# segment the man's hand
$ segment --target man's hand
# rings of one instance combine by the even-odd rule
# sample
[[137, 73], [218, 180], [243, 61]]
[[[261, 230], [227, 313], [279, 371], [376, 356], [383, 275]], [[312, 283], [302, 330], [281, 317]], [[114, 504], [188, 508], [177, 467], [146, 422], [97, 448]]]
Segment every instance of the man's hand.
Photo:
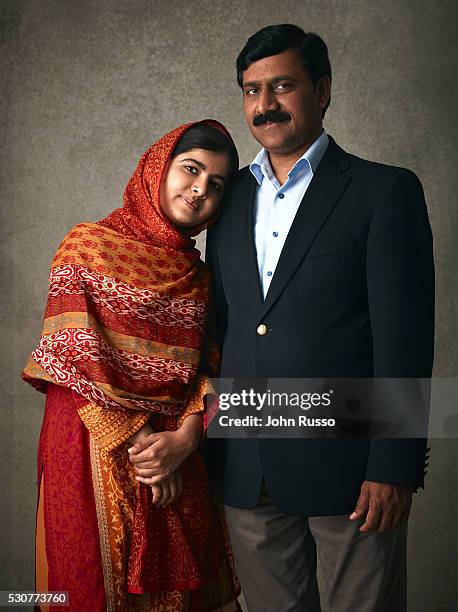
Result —
[[354, 511], [350, 516], [350, 520], [355, 520], [359, 518], [365, 517], [365, 521], [358, 531], [362, 532], [376, 531], [380, 533], [386, 532], [396, 527], [409, 516], [412, 500], [412, 490], [409, 486], [395, 485], [368, 481], [364, 481], [361, 487], [360, 495]]
[[[167, 506], [177, 500], [180, 496], [182, 492], [182, 480], [180, 472], [176, 471], [165, 478], [159, 483], [151, 486], [153, 498], [153, 503], [157, 508], [161, 508]], [[143, 482], [143, 478], [138, 479]]]
[[161, 482], [177, 469], [188, 456], [196, 449], [200, 439], [201, 423], [200, 417], [195, 414], [186, 419], [181, 428], [175, 431], [166, 431], [152, 434], [137, 442], [132, 448], [128, 449], [130, 462], [132, 463], [137, 474], [137, 479], [146, 484], [153, 485]]

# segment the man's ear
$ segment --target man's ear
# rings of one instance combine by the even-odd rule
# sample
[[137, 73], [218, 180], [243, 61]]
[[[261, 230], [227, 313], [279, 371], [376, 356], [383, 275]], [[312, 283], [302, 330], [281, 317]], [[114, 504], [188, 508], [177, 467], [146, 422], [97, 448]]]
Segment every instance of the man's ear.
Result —
[[317, 93], [319, 106], [323, 111], [329, 105], [331, 94], [331, 78], [327, 75], [322, 75], [315, 85], [315, 92]]

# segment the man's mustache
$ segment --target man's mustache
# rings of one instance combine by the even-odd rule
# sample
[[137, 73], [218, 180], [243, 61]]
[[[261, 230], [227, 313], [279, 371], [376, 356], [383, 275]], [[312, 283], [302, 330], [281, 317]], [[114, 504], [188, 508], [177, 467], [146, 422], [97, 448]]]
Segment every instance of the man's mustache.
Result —
[[291, 117], [288, 112], [274, 111], [270, 111], [265, 114], [261, 114], [257, 115], [253, 118], [253, 125], [256, 126], [262, 125], [268, 122], [278, 122], [289, 121]]

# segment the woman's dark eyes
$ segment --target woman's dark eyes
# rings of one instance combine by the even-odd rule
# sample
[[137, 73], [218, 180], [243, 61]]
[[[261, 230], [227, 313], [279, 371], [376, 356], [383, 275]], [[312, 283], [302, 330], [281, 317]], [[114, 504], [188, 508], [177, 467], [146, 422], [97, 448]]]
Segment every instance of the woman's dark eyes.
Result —
[[[188, 165], [184, 165], [184, 168], [190, 173], [196, 175], [198, 174], [198, 169], [194, 166]], [[215, 181], [210, 181], [211, 185], [218, 191], [221, 191], [222, 187], [220, 184]]]

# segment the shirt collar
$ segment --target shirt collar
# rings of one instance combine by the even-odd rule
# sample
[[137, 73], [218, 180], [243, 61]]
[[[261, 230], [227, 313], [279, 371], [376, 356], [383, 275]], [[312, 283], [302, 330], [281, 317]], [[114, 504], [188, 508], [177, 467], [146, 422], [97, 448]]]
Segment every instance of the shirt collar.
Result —
[[[326, 150], [329, 143], [329, 138], [324, 129], [321, 134], [296, 162], [289, 172], [288, 177], [299, 168], [307, 164], [313, 176]], [[273, 174], [266, 148], [262, 148], [249, 166], [251, 172], [260, 186], [264, 176], [271, 178]]]

